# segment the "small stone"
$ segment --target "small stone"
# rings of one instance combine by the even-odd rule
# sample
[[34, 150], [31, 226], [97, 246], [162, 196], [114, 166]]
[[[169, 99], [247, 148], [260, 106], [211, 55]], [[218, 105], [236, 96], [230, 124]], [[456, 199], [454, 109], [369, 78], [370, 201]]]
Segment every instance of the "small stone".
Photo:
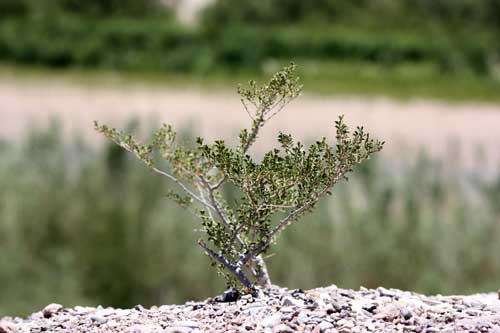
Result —
[[293, 290], [291, 294], [294, 295], [300, 294], [304, 294], [304, 290], [302, 289], [297, 289]]
[[305, 313], [304, 312], [300, 312], [297, 317], [297, 321], [300, 323], [304, 324], [308, 322], [309, 320], [309, 316]]
[[389, 290], [383, 287], [378, 287], [377, 290], [380, 296], [384, 296], [391, 297], [391, 298], [396, 296], [396, 293], [391, 290]]
[[[115, 318], [120, 317], [124, 317], [128, 318], [130, 315], [132, 311], [128, 309], [116, 309], [115, 311], [105, 316], [112, 316]], [[100, 313], [99, 313], [100, 315], [102, 314]]]
[[342, 327], [343, 328], [352, 328], [356, 325], [351, 321], [346, 319], [342, 319], [338, 321], [337, 320], [337, 325]]
[[108, 320], [108, 319], [102, 316], [98, 315], [94, 315], [90, 317], [91, 320], [96, 323], [100, 325], [105, 324]]
[[392, 304], [391, 304], [379, 309], [379, 310], [373, 317], [373, 318], [378, 319], [383, 319], [388, 321], [392, 321], [400, 315], [400, 311], [398, 307]]
[[377, 308], [377, 304], [373, 303], [370, 303], [362, 305], [362, 309], [368, 312], [373, 314], [374, 312]]
[[425, 333], [436, 333], [440, 331], [436, 328], [428, 327], [430, 328], [426, 328]]
[[279, 324], [273, 328], [273, 333], [294, 333], [295, 331], [287, 325], [285, 324]]
[[248, 331], [250, 331], [254, 329], [255, 328], [255, 324], [253, 323], [248, 323], [250, 324], [245, 324], [244, 328]]
[[80, 306], [76, 306], [74, 309], [74, 310], [77, 315], [81, 315], [86, 314], [89, 312], [88, 308], [87, 308]]
[[321, 294], [320, 292], [319, 299], [320, 299], [326, 302], [331, 301], [331, 297], [329, 293], [323, 292]]
[[17, 332], [15, 324], [13, 323], [2, 320], [0, 322], [0, 333], [12, 333]]
[[281, 316], [279, 313], [275, 313], [277, 314], [274, 314], [265, 318], [261, 321], [261, 325], [264, 327], [269, 327], [278, 325], [281, 321]]
[[303, 306], [304, 304], [303, 302], [296, 299], [292, 297], [285, 297], [282, 302], [282, 306], [297, 306], [295, 307]]
[[325, 321], [323, 321], [321, 322], [314, 328], [319, 330], [319, 332], [324, 332], [329, 329], [333, 328], [333, 324], [329, 322]]
[[161, 332], [166, 333], [192, 333], [193, 329], [189, 327], [169, 327], [167, 328], [166, 328]]
[[62, 305], [54, 303], [47, 305], [42, 311], [42, 313], [45, 318], [49, 318], [53, 316], [56, 313], [60, 311], [63, 307]]
[[259, 315], [259, 313], [265, 310], [265, 306], [261, 304], [251, 304], [242, 309], [242, 314], [251, 316], [252, 317]]
[[139, 304], [134, 307], [134, 308], [136, 311], [143, 312], [145, 311], [145, 308], [141, 305]]
[[490, 324], [484, 321], [481, 320], [476, 323], [476, 329], [482, 331], [488, 331], [491, 326]]
[[321, 308], [325, 308], [327, 304], [325, 302], [323, 299], [319, 299], [315, 300], [313, 304], [315, 308], [319, 307]]
[[325, 312], [329, 315], [333, 314], [333, 313], [337, 312], [333, 305], [331, 304], [327, 304], [327, 305], [324, 310], [325, 310]]
[[408, 308], [404, 307], [400, 309], [400, 313], [402, 317], [406, 320], [408, 320], [412, 317], [412, 313]]
[[195, 328], [199, 328], [199, 326], [198, 322], [194, 321], [179, 321], [172, 323], [171, 327], [172, 326], [177, 327], [187, 327], [192, 329]]
[[469, 297], [465, 297], [463, 300], [463, 304], [468, 307], [478, 309], [482, 309], [483, 304], [479, 301], [475, 299]]
[[281, 314], [282, 313], [293, 313], [297, 310], [294, 307], [290, 306], [285, 306], [280, 309]]
[[112, 308], [108, 308], [102, 309], [103, 308], [99, 309], [98, 309], [96, 314], [100, 316], [106, 317], [111, 315], [115, 315], [119, 313], [123, 313], [124, 311], [128, 313], [129, 310], [116, 309], [116, 310]]
[[162, 330], [160, 326], [152, 325], [134, 325], [127, 330], [126, 333], [152, 333], [161, 332], [161, 330]]

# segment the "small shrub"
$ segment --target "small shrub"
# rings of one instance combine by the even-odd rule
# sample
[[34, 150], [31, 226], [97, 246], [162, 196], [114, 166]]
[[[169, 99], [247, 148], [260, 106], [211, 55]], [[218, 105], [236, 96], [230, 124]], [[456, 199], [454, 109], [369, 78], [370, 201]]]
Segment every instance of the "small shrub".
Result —
[[[330, 146], [325, 137], [306, 148], [302, 143], [294, 141], [291, 135], [282, 133], [278, 136], [279, 148], [267, 152], [260, 161], [255, 161], [248, 153], [249, 149], [256, 140], [262, 127], [291, 101], [300, 95], [302, 88], [294, 74], [295, 66], [292, 64], [275, 74], [267, 84], [259, 86], [252, 80], [247, 88], [238, 88], [242, 103], [252, 120], [251, 128], [240, 131], [238, 148], [233, 149], [220, 140], [207, 145], [202, 138], [197, 138], [194, 148], [177, 145], [176, 134], [170, 125], [165, 125], [155, 133], [150, 143], [141, 144], [135, 138], [107, 126], [96, 123], [97, 130], [128, 151], [134, 154], [154, 172], [171, 180], [180, 191], [171, 191], [168, 195], [181, 206], [186, 207], [196, 204], [194, 211], [201, 220], [203, 235], [198, 242], [231, 287], [242, 287], [246, 292], [257, 293], [256, 285], [266, 287], [271, 283], [262, 254], [266, 252], [281, 232], [305, 214], [313, 210], [320, 199], [331, 193], [331, 189], [349, 173], [354, 167], [382, 149], [383, 143], [372, 139], [360, 126], [351, 134], [341, 116], [336, 122], [336, 146]], [[220, 190], [230, 184], [239, 190], [240, 199], [233, 204], [224, 200]], [[158, 157], [169, 163], [170, 171], [163, 169]], [[273, 225], [271, 217], [281, 215], [279, 222]]]

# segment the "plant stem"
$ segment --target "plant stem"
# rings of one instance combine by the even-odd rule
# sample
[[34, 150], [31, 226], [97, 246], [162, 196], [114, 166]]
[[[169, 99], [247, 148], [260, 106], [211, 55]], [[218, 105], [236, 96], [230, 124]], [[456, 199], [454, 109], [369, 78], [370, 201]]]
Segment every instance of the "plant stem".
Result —
[[217, 253], [211, 249], [200, 239], [197, 243], [204, 249], [206, 253], [216, 261], [224, 265], [243, 285], [247, 288], [253, 292], [255, 292], [255, 288], [253, 284], [247, 277], [244, 273], [239, 266], [233, 264], [221, 255]]
[[259, 255], [253, 259], [253, 264], [255, 267], [257, 282], [261, 287], [266, 288], [270, 287], [271, 286], [271, 282], [270, 277], [268, 273], [267, 266], [264, 260], [261, 255]]

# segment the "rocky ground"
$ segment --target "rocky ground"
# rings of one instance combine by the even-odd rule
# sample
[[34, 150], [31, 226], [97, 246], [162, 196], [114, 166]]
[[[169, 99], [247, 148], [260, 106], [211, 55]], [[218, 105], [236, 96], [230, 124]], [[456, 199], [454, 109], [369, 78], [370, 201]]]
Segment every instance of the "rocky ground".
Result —
[[262, 297], [254, 298], [249, 295], [244, 295], [236, 301], [222, 303], [220, 299], [209, 299], [202, 302], [189, 302], [183, 305], [171, 305], [153, 306], [149, 310], [139, 305], [131, 309], [124, 309], [83, 307], [67, 308], [57, 304], [52, 304], [25, 319], [8, 317], [0, 320], [0, 333], [75, 332], [178, 333], [215, 332], [265, 332], [276, 333], [296, 332], [331, 333], [346, 332], [485, 332], [500, 333], [500, 301], [497, 294], [480, 294], [468, 296], [428, 296], [392, 289], [379, 288], [374, 290], [362, 288], [358, 291], [340, 289], [334, 286], [306, 291], [275, 288], [266, 291]]

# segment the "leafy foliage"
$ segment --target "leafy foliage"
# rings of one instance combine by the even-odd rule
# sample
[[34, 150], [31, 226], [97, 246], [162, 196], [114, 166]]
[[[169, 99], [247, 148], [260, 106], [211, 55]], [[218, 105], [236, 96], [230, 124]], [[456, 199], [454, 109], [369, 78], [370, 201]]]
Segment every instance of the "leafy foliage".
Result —
[[[292, 100], [301, 94], [302, 87], [294, 74], [296, 66], [292, 64], [275, 74], [267, 84], [260, 86], [250, 80], [249, 87], [238, 87], [242, 103], [252, 120], [251, 128], [240, 131], [238, 146], [234, 149], [221, 140], [207, 145], [202, 138], [197, 138], [194, 148], [177, 145], [175, 130], [169, 125], [165, 125], [157, 131], [149, 143], [141, 144], [134, 137], [107, 126], [96, 123], [96, 129], [128, 151], [134, 154], [152, 170], [174, 182], [183, 192], [179, 193], [171, 191], [169, 196], [183, 206], [196, 202], [196, 212], [201, 221], [207, 240], [215, 250], [208, 246], [202, 238], [198, 242], [226, 278], [228, 283], [233, 286], [238, 283], [255, 293], [254, 278], [261, 287], [271, 284], [261, 254], [266, 252], [279, 233], [306, 213], [312, 211], [323, 196], [330, 194], [332, 187], [347, 176], [353, 167], [369, 158], [372, 154], [381, 150], [383, 143], [372, 139], [360, 126], [351, 134], [342, 117], [335, 122], [336, 132], [336, 146], [331, 146], [325, 137], [306, 148], [301, 142], [295, 142], [290, 134], [279, 133], [278, 139], [279, 147], [267, 152], [261, 161], [254, 160], [247, 152], [258, 137], [259, 130]], [[240, 190], [242, 196], [231, 205], [222, 198], [221, 187], [231, 184]], [[172, 171], [163, 171], [156, 155], [168, 162]], [[276, 214], [283, 215], [278, 223], [273, 225], [272, 218]]]

